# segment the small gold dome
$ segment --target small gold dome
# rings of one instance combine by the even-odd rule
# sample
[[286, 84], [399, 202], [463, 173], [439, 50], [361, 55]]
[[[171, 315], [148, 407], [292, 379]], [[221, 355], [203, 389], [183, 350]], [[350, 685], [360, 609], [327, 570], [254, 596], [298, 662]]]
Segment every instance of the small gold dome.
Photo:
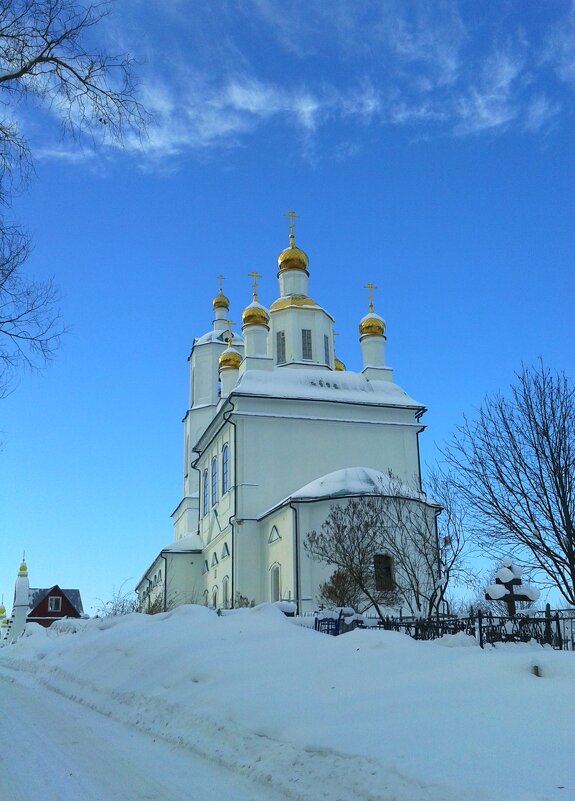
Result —
[[309, 262], [308, 258], [305, 252], [295, 246], [292, 240], [292, 244], [281, 252], [278, 258], [278, 267], [280, 271], [293, 270], [291, 269], [307, 270]]
[[241, 355], [236, 351], [230, 348], [228, 348], [222, 352], [219, 357], [219, 369], [239, 369], [242, 359]]
[[223, 293], [220, 288], [218, 295], [213, 299], [212, 303], [214, 311], [217, 309], [222, 309], [229, 310], [230, 301]]
[[385, 336], [385, 321], [378, 315], [373, 312], [369, 312], [361, 321], [359, 327], [360, 336]]
[[335, 370], [338, 371], [345, 371], [346, 369], [345, 364], [340, 360], [336, 357], [335, 356], [334, 362]]
[[269, 320], [269, 315], [265, 307], [258, 303], [255, 300], [246, 307], [242, 314], [242, 322], [244, 327], [253, 325], [268, 326]]
[[27, 566], [25, 562], [23, 561], [20, 566], [19, 571], [19, 575], [26, 576], [27, 574]]

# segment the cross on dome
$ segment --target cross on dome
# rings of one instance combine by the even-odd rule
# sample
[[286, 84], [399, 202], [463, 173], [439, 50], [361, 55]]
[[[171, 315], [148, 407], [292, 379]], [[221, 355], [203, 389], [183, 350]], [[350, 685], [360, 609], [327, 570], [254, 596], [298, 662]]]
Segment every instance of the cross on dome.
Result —
[[257, 271], [253, 270], [252, 272], [248, 273], [248, 277], [252, 277], [253, 279], [252, 289], [253, 293], [253, 300], [256, 301], [258, 300], [257, 289], [257, 279], [263, 277]]
[[294, 210], [292, 209], [282, 215], [290, 218], [290, 235], [289, 233], [290, 241], [290, 246], [293, 247], [295, 246], [295, 226], [294, 219], [299, 219], [300, 215], [296, 214]]
[[369, 291], [369, 312], [372, 313], [374, 312], [373, 301], [373, 290], [378, 288], [376, 285], [371, 282], [369, 282], [363, 287], [368, 289]]
[[233, 321], [229, 319], [225, 321], [226, 323], [229, 327], [227, 334], [226, 340], [228, 345], [228, 348], [231, 348], [233, 343], [233, 337], [232, 326], [234, 325], [234, 321]]

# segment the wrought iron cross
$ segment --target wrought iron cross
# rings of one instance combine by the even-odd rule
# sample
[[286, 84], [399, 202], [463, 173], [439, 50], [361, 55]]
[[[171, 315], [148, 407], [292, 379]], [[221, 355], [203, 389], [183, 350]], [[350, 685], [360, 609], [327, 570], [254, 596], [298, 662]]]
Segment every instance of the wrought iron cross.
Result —
[[219, 274], [215, 277], [218, 279], [219, 287], [219, 293], [222, 294], [223, 294], [223, 287], [222, 283], [224, 279], [224, 276], [221, 274]]

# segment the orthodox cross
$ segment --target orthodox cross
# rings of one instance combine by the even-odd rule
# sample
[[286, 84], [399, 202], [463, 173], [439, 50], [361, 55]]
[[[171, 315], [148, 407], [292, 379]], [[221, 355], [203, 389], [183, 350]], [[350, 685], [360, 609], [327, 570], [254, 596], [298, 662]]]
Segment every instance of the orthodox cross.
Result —
[[290, 246], [295, 247], [295, 234], [294, 230], [295, 226], [294, 221], [295, 218], [299, 219], [301, 215], [297, 215], [292, 209], [286, 213], [282, 215], [290, 218]]
[[258, 300], [257, 289], [257, 279], [263, 277], [255, 270], [247, 274], [248, 276], [253, 278], [252, 290], [253, 292], [253, 300], [256, 301]]
[[373, 290], [378, 288], [377, 287], [377, 286], [371, 282], [369, 282], [363, 287], [368, 289], [369, 291], [369, 313], [373, 313], [374, 309], [373, 304]]
[[228, 319], [228, 320], [225, 321], [229, 327], [227, 334], [226, 341], [227, 339], [228, 348], [231, 348], [233, 343], [233, 337], [232, 326], [234, 325], [234, 321]]
[[223, 287], [222, 283], [224, 279], [224, 275], [220, 274], [215, 277], [218, 279], [219, 287], [219, 293], [222, 294], [223, 294]]
[[[506, 589], [506, 593], [503, 597], [495, 599], [503, 601], [507, 605], [509, 617], [514, 617], [516, 613], [516, 601], [527, 601], [532, 600], [529, 594], [514, 591], [514, 587], [522, 586], [522, 581], [519, 576], [513, 575], [512, 571], [507, 571], [511, 573], [511, 577], [507, 580], [499, 578], [497, 574], [495, 580], [496, 585], [501, 585]], [[488, 586], [485, 596], [486, 600], [494, 600]]]

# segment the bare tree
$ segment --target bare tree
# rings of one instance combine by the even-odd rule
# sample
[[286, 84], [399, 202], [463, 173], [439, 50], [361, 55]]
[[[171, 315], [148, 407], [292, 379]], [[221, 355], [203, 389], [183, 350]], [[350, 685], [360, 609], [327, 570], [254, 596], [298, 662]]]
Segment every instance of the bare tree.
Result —
[[436, 519], [441, 507], [421, 493], [414, 492], [391, 474], [386, 485], [378, 495], [350, 499], [345, 505], [333, 504], [320, 532], [312, 531], [307, 534], [303, 545], [312, 558], [337, 568], [356, 589], [367, 598], [379, 617], [383, 619], [382, 606], [400, 603], [405, 606], [415, 615], [430, 616], [440, 610], [449, 582], [461, 569], [461, 561], [465, 543], [460, 517], [456, 509], [451, 508], [443, 530], [443, 536], [439, 538]]
[[23, 104], [42, 107], [54, 115], [64, 132], [76, 137], [89, 133], [94, 140], [111, 138], [121, 143], [126, 133], [142, 131], [147, 114], [136, 98], [129, 56], [105, 54], [90, 45], [91, 32], [109, 12], [109, 3], [80, 4], [77, 0], [0, 0], [0, 98], [2, 105], [0, 116], [0, 205], [4, 210], [0, 215], [0, 396], [7, 391], [13, 370], [23, 365], [39, 366], [52, 356], [59, 344], [62, 328], [53, 282], [36, 282], [25, 277], [21, 269], [31, 249], [28, 234], [6, 217], [13, 195], [29, 176], [32, 168], [32, 151], [21, 129], [18, 113]]
[[313, 559], [335, 567], [345, 575], [368, 600], [381, 620], [385, 620], [381, 607], [385, 602], [387, 593], [377, 588], [375, 573], [375, 558], [380, 550], [377, 536], [379, 519], [378, 510], [380, 505], [378, 497], [365, 496], [360, 498], [352, 498], [344, 505], [333, 504], [328, 515], [319, 532], [311, 531], [305, 537], [304, 548]]
[[21, 366], [34, 366], [50, 359], [58, 345], [62, 331], [62, 324], [57, 305], [57, 293], [52, 281], [38, 282], [24, 276], [21, 269], [29, 253], [30, 248], [27, 236], [16, 226], [7, 226], [0, 223], [0, 398], [9, 391], [11, 375]]
[[537, 569], [547, 580], [547, 586], [557, 587], [568, 604], [575, 604], [575, 389], [564, 374], [553, 374], [541, 361], [537, 368], [522, 368], [508, 398], [499, 395], [486, 399], [474, 423], [466, 419], [458, 429], [445, 455], [451, 470], [449, 480], [468, 505], [479, 541], [487, 552], [495, 556], [512, 554], [517, 563]]
[[125, 580], [118, 589], [114, 588], [112, 596], [109, 600], [105, 601], [98, 599], [99, 605], [96, 611], [95, 617], [113, 617], [126, 615], [139, 611], [139, 603], [138, 598], [135, 592], [131, 590], [125, 590], [124, 587], [127, 582]]

